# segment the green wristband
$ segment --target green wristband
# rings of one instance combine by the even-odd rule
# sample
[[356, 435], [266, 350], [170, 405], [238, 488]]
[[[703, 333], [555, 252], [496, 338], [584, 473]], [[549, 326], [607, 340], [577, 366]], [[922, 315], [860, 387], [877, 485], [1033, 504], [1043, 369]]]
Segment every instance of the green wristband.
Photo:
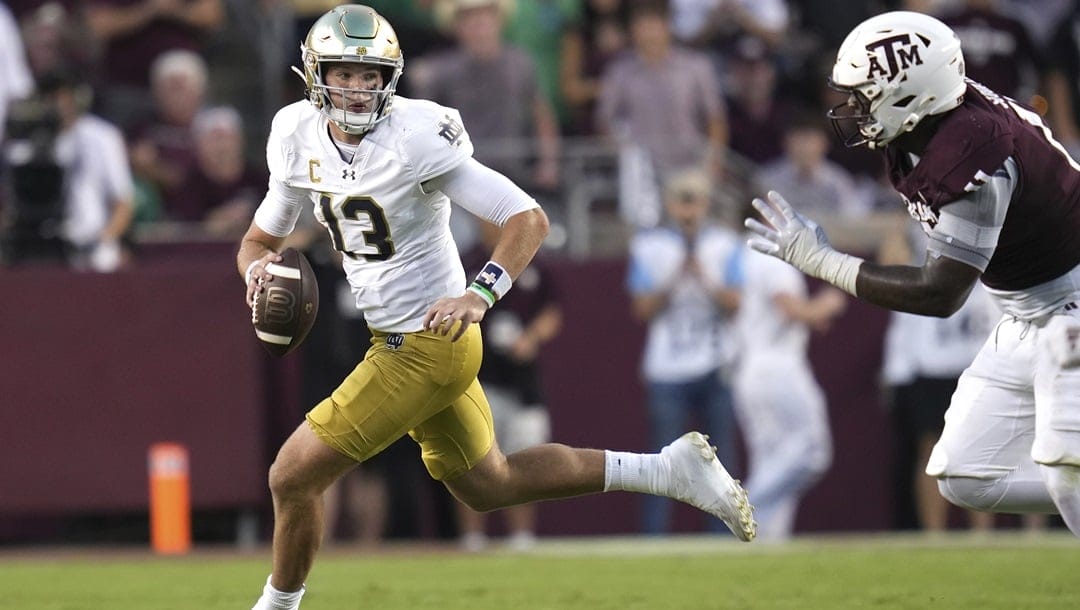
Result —
[[487, 302], [489, 308], [495, 304], [496, 298], [493, 292], [476, 282], [472, 282], [468, 287], [468, 290], [477, 294]]

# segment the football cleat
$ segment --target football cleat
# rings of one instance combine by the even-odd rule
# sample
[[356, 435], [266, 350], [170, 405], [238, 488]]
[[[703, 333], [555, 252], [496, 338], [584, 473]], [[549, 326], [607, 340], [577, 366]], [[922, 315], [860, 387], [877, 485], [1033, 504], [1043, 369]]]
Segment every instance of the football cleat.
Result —
[[662, 449], [661, 454], [669, 460], [672, 471], [668, 497], [682, 501], [721, 519], [741, 541], [749, 542], [755, 538], [757, 527], [747, 493], [738, 480], [732, 478], [716, 456], [716, 450], [708, 443], [708, 437], [698, 432], [689, 432]]

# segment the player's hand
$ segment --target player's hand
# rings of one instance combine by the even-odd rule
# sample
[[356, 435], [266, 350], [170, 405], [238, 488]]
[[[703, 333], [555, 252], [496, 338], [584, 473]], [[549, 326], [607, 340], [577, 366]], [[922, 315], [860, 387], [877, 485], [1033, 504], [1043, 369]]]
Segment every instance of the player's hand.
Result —
[[816, 277], [821, 277], [820, 272], [822, 261], [826, 254], [833, 251], [822, 228], [814, 222], [797, 213], [779, 193], [772, 191], [767, 194], [768, 202], [756, 197], [751, 203], [766, 221], [768, 226], [752, 218], [745, 219], [745, 226], [757, 235], [749, 237], [748, 245], [755, 250], [780, 258], [806, 273]]
[[425, 329], [446, 336], [456, 325], [457, 328], [452, 337], [452, 341], [457, 341], [472, 323], [478, 323], [482, 320], [488, 309], [488, 304], [479, 295], [467, 290], [461, 297], [445, 297], [436, 301], [424, 316], [423, 325]]
[[268, 263], [273, 262], [281, 262], [282, 258], [277, 252], [270, 251], [259, 259], [250, 269], [247, 276], [247, 283], [246, 302], [249, 308], [253, 307], [255, 294], [263, 290], [263, 283], [273, 277], [265, 268]]

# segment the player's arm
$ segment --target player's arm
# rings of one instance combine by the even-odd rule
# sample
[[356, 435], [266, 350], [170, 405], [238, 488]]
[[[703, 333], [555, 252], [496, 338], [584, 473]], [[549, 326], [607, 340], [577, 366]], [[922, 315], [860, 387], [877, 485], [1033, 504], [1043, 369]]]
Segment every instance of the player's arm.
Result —
[[500, 237], [492, 253], [491, 260], [504, 268], [514, 281], [522, 273], [539, 249], [547, 235], [549, 227], [547, 216], [540, 207], [536, 207], [516, 213], [509, 218], [503, 226]]
[[454, 336], [455, 341], [464, 333], [469, 324], [479, 322], [490, 307], [509, 290], [513, 282], [527, 266], [540, 247], [547, 235], [549, 227], [547, 216], [532, 197], [506, 177], [473, 159], [469, 158], [447, 172], [424, 183], [425, 191], [439, 190], [448, 196], [452, 202], [479, 217], [503, 228], [489, 261], [462, 296], [442, 298], [430, 308], [424, 319], [424, 327], [431, 329], [440, 329], [445, 335], [456, 322], [461, 322]]
[[786, 318], [803, 323], [816, 330], [823, 330], [827, 328], [832, 319], [838, 315], [846, 308], [847, 298], [844, 293], [834, 288], [826, 288], [819, 291], [812, 297], [804, 297], [800, 295], [789, 293], [779, 293], [773, 296], [772, 301], [777, 308]]
[[242, 239], [237, 253], [237, 268], [247, 285], [246, 303], [251, 306], [255, 292], [262, 291], [261, 282], [268, 280], [273, 276], [264, 269], [268, 262], [280, 262], [281, 258], [279, 253], [287, 237], [294, 229], [307, 193], [303, 190], [290, 187], [275, 179], [271, 179], [267, 195], [256, 211], [254, 219]]
[[856, 295], [869, 302], [892, 310], [947, 318], [961, 308], [982, 271], [952, 258], [928, 256], [925, 264], [921, 267], [881, 265], [866, 261], [861, 264], [856, 281]]
[[[824, 280], [866, 301], [892, 310], [946, 318], [960, 308], [983, 270], [996, 244], [983, 245], [981, 251], [973, 251], [966, 259], [952, 251], [947, 257], [930, 251], [926, 264], [921, 267], [876, 264], [832, 249], [820, 227], [798, 214], [778, 193], [769, 192], [768, 203], [757, 198], [753, 204], [768, 224], [749, 218], [745, 225], [757, 234], [750, 239], [750, 246], [759, 251], [779, 257], [807, 274]], [[999, 223], [1003, 221], [1006, 204], [992, 209]], [[999, 227], [985, 228], [995, 235]]]

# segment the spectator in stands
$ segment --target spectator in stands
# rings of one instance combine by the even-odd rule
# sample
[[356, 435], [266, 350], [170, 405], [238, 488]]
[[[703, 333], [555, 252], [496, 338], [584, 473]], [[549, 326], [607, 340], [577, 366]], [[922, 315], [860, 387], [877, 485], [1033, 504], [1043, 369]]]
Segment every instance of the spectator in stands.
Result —
[[1046, 79], [1046, 92], [1049, 103], [1049, 111], [1048, 118], [1055, 135], [1075, 159], [1080, 157], [1080, 71], [1080, 3], [1061, 21], [1054, 35], [1046, 56], [1050, 62]]
[[134, 188], [123, 135], [117, 127], [98, 117], [87, 113], [92, 94], [89, 86], [78, 72], [68, 69], [61, 69], [42, 76], [38, 83], [40, 93], [55, 103], [61, 122], [61, 131], [56, 146], [57, 154], [64, 168], [64, 211], [62, 233], [70, 248], [70, 262], [75, 269], [108, 272], [117, 270], [128, 260], [129, 254], [122, 242], [132, 222]]
[[761, 541], [785, 541], [793, 534], [799, 499], [827, 472], [832, 460], [832, 443], [825, 395], [813, 375], [807, 353], [810, 331], [826, 331], [831, 323], [847, 306], [846, 294], [829, 286], [809, 296], [805, 277], [797, 270], [776, 259], [747, 248], [743, 253], [741, 272], [742, 293], [735, 325], [738, 338], [738, 359], [734, 381], [735, 408], [749, 458], [747, 488], [753, 493]]
[[951, 27], [960, 39], [964, 51], [966, 76], [987, 86], [993, 90], [1026, 103], [1036, 91], [1042, 62], [1040, 55], [1022, 22], [1004, 13], [999, 7], [999, 0], [965, 0], [960, 10], [945, 14], [941, 20]]
[[5, 4], [0, 3], [0, 143], [3, 139], [8, 105], [11, 101], [29, 96], [33, 91], [34, 85], [33, 78], [27, 64], [26, 57], [18, 25]]
[[786, 129], [783, 142], [784, 154], [781, 158], [763, 167], [757, 180], [764, 189], [800, 193], [800, 202], [804, 209], [820, 218], [835, 216], [851, 218], [865, 215], [871, 211], [871, 201], [859, 193], [850, 174], [840, 166], [827, 159], [831, 136], [826, 132], [825, 119], [819, 112], [797, 111]]
[[608, 64], [629, 47], [629, 38], [626, 21], [626, 6], [623, 0], [588, 0], [585, 4], [583, 18], [572, 28], [568, 30], [563, 40], [561, 67], [561, 90], [567, 109], [570, 131], [576, 135], [588, 136], [595, 135], [597, 130], [594, 123], [597, 100], [600, 93], [601, 77]]
[[83, 4], [88, 25], [103, 48], [100, 88], [103, 94], [101, 107], [104, 116], [126, 130], [151, 116], [156, 105], [151, 91], [153, 66], [164, 53], [179, 50], [200, 52], [205, 36], [223, 24], [224, 14], [222, 0], [86, 0]]
[[560, 89], [561, 66], [563, 59], [563, 46], [567, 32], [573, 30], [582, 19], [582, 0], [516, 0], [514, 10], [509, 11], [505, 31], [505, 40], [526, 52], [533, 60], [542, 93], [547, 99], [561, 125], [567, 121], [565, 102]]
[[775, 58], [761, 39], [743, 36], [738, 42], [728, 64], [729, 86], [725, 88], [731, 151], [757, 164], [766, 164], [783, 156], [784, 126], [790, 119], [793, 109], [791, 105], [777, 96], [777, 71]]
[[[734, 413], [725, 369], [734, 352], [734, 338], [730, 333], [730, 318], [738, 308], [740, 294], [735, 273], [740, 245], [737, 233], [710, 221], [709, 216], [713, 187], [707, 172], [694, 168], [673, 174], [663, 186], [667, 224], [638, 232], [631, 241], [627, 282], [635, 317], [648, 325], [641, 369], [646, 386], [650, 447], [658, 450], [672, 434], [690, 424], [690, 419], [696, 415], [700, 429], [708, 434], [729, 471], [736, 462]], [[671, 504], [664, 498], [644, 498], [642, 530], [649, 535], [669, 532]], [[722, 523], [709, 521], [714, 531], [723, 531]]]
[[[508, 4], [501, 0], [445, 0], [441, 14], [455, 35], [456, 47], [425, 59], [426, 67], [420, 68], [421, 78], [413, 84], [423, 97], [459, 109], [464, 124], [475, 142], [477, 159], [529, 188], [555, 189], [559, 179], [559, 128], [551, 107], [541, 90], [534, 62], [523, 50], [503, 42], [503, 30]], [[530, 150], [535, 138], [536, 151]]]
[[[539, 356], [543, 346], [559, 334], [562, 323], [562, 312], [557, 292], [543, 259], [535, 259], [515, 283], [515, 287], [482, 322], [484, 357], [479, 376], [491, 408], [496, 440], [504, 452], [516, 452], [551, 440], [550, 419], [543, 392]], [[512, 550], [526, 550], [536, 543], [537, 505], [530, 504], [511, 507], [502, 511], [509, 535], [507, 542]], [[500, 230], [497, 225], [480, 221], [478, 225], [481, 238], [476, 246], [461, 257], [468, 277], [480, 272], [487, 261], [490, 251], [498, 241]], [[459, 520], [462, 548], [471, 551], [481, 550], [487, 543], [484, 515], [459, 503]]]
[[669, 16], [664, 1], [644, 0], [631, 5], [630, 18], [632, 50], [609, 65], [604, 74], [597, 112], [597, 125], [601, 133], [613, 137], [621, 148], [620, 171], [620, 201], [625, 219], [637, 226], [655, 226], [663, 215], [659, 186], [670, 173], [680, 168], [706, 165], [715, 176], [720, 176], [728, 140], [728, 130], [719, 82], [712, 63], [706, 55], [674, 45], [668, 22]]
[[751, 36], [762, 40], [772, 49], [779, 48], [788, 29], [790, 14], [787, 0], [715, 0], [715, 10], [711, 13], [711, 23], [706, 30], [709, 42], [721, 49], [722, 54], [726, 56], [731, 49], [731, 45], [743, 36]]
[[26, 50], [26, 56], [32, 75], [42, 75], [64, 67], [90, 71], [95, 60], [95, 55], [92, 37], [79, 12], [66, 8], [59, 2], [51, 1], [39, 5], [33, 10], [29, 10], [21, 20], [24, 45]]
[[166, 218], [184, 220], [189, 219], [184, 211], [187, 207], [184, 180], [196, 167], [196, 154], [193, 127], [195, 118], [203, 107], [206, 98], [208, 71], [204, 60], [193, 51], [177, 50], [162, 54], [153, 65], [152, 72], [155, 112], [153, 120], [136, 128], [130, 137], [132, 167], [137, 176], [152, 185], [162, 197]]
[[195, 140], [195, 164], [183, 182], [184, 196], [174, 201], [169, 213], [174, 220], [202, 223], [202, 227], [210, 234], [222, 237], [238, 237], [242, 235], [262, 197], [269, 175], [251, 166], [244, 155], [244, 123], [237, 110], [226, 105], [201, 111], [192, 124]]
[[1050, 43], [1062, 21], [1067, 19], [1076, 6], [1075, 0], [1001, 0], [1004, 4], [1003, 10], [1024, 23], [1033, 41], [1037, 48], [1046, 48]]

